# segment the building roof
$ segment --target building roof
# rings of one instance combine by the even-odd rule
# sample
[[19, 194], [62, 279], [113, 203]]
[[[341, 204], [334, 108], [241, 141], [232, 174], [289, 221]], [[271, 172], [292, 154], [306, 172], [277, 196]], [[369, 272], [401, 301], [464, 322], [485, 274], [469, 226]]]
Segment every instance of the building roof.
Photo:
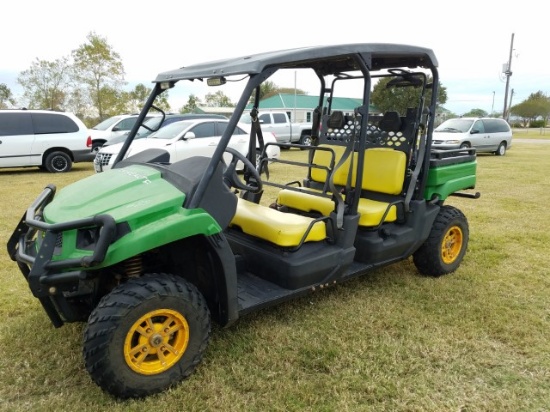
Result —
[[[301, 94], [285, 93], [280, 93], [261, 100], [259, 107], [261, 109], [273, 109], [284, 110], [288, 109], [309, 110], [313, 110], [318, 104], [319, 96], [313, 96]], [[332, 110], [338, 110], [348, 112], [353, 112], [353, 110], [362, 104], [362, 99], [358, 98], [337, 97], [333, 97], [332, 102]], [[369, 112], [376, 112], [377, 110], [375, 106], [369, 105]], [[244, 110], [251, 110], [253, 105], [249, 103]]]

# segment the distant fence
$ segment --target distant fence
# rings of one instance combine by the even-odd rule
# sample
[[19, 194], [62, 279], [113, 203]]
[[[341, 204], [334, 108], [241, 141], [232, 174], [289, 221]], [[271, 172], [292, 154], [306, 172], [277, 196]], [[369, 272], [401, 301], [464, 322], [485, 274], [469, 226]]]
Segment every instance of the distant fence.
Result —
[[512, 130], [514, 134], [519, 135], [532, 135], [530, 136], [539, 135], [550, 135], [550, 128], [548, 127], [544, 127], [546, 128], [540, 127], [542, 128], [513, 128]]

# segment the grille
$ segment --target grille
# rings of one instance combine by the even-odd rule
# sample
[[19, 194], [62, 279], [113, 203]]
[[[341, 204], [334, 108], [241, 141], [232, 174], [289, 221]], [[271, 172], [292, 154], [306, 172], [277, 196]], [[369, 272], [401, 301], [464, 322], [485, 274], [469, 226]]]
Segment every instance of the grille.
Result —
[[106, 166], [108, 165], [113, 154], [105, 153], [98, 153], [96, 156], [95, 163], [99, 165]]

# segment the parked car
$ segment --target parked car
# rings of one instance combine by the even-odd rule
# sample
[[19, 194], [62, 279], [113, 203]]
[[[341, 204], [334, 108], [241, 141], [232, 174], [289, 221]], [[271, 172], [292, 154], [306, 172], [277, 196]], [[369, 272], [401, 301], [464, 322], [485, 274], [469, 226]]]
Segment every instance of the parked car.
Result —
[[[164, 118], [160, 115], [143, 122], [146, 127], [142, 126], [139, 129], [135, 139], [145, 138], [162, 127], [178, 121], [197, 119], [227, 119], [225, 116], [212, 114], [198, 114], [187, 113], [183, 114], [167, 114]], [[124, 142], [129, 133], [128, 131], [123, 134], [114, 138], [103, 144], [105, 146]]]
[[[132, 142], [126, 156], [129, 157], [150, 148], [162, 148], [170, 152], [170, 162], [174, 162], [194, 156], [212, 156], [224, 131], [229, 123], [228, 119], [206, 119], [202, 118], [175, 122], [164, 127], [147, 137]], [[110, 169], [122, 147], [124, 143], [120, 143], [100, 148], [94, 161], [94, 166], [97, 173]], [[229, 145], [244, 155], [248, 153], [249, 138], [250, 134], [246, 125], [242, 124], [235, 129]], [[278, 146], [269, 145], [267, 150], [268, 158], [279, 158], [280, 150]], [[264, 143], [275, 143], [276, 139], [272, 133], [264, 133]], [[242, 170], [243, 164], [239, 163], [237, 168]], [[228, 154], [226, 161], [231, 160]]]
[[445, 121], [434, 130], [432, 148], [440, 149], [475, 148], [477, 152], [491, 152], [503, 156], [512, 144], [512, 131], [509, 125], [504, 119], [496, 118], [453, 118]]
[[[121, 115], [115, 115], [104, 120], [90, 129], [90, 134], [92, 138], [92, 150], [95, 155], [101, 146], [115, 138], [127, 134], [137, 121], [138, 115], [136, 114], [125, 114]], [[145, 118], [149, 119], [155, 116], [161, 116], [159, 115], [150, 115]]]
[[0, 110], [0, 167], [24, 167], [37, 166], [50, 172], [67, 172], [72, 169], [72, 164], [78, 162], [92, 161], [94, 157], [91, 151], [92, 145], [92, 140], [84, 123], [72, 113], [41, 110], [14, 109], [16, 110]]

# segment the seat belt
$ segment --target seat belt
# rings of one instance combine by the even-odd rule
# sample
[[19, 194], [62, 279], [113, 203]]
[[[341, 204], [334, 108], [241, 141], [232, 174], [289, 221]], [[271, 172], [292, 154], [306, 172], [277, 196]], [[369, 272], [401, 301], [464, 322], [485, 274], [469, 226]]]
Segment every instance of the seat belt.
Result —
[[[338, 230], [343, 228], [343, 218], [346, 208], [346, 204], [343, 199], [341, 194], [336, 191], [333, 180], [334, 176], [334, 172], [340, 168], [345, 162], [350, 155], [353, 154], [355, 145], [356, 137], [356, 128], [354, 127], [353, 135], [351, 137], [351, 141], [346, 145], [346, 149], [342, 157], [338, 163], [334, 168], [329, 178], [329, 188], [333, 194], [335, 198], [336, 202], [336, 220]], [[351, 182], [353, 170], [353, 155], [349, 166], [352, 173], [348, 173], [348, 178], [346, 184], [346, 192], [348, 192], [351, 187]], [[354, 115], [354, 122], [355, 120], [355, 113]]]
[[427, 136], [423, 135], [421, 138], [419, 149], [419, 155], [416, 161], [416, 165], [410, 180], [409, 183], [405, 199], [405, 212], [409, 212], [410, 208], [410, 202], [412, 198], [414, 192], [414, 188], [418, 179], [419, 174], [423, 165], [426, 149], [425, 151]]
[[[256, 137], [258, 141], [260, 153], [263, 154], [265, 145], [263, 135], [258, 117], [258, 111], [255, 106], [250, 112], [251, 120], [251, 125], [249, 145], [249, 152], [253, 155], [248, 158], [252, 157], [251, 163], [256, 164]], [[264, 164], [260, 161], [260, 168], [259, 173], [261, 174], [264, 170], [268, 179], [269, 179], [269, 172], [267, 163]], [[245, 179], [248, 183], [252, 175], [245, 170]]]

